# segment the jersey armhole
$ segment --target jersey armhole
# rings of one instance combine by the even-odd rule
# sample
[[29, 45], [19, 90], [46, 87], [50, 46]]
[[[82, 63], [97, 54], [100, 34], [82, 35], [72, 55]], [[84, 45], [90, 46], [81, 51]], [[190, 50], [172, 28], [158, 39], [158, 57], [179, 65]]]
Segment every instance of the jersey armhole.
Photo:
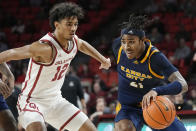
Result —
[[53, 64], [56, 58], [57, 54], [57, 50], [55, 46], [53, 45], [51, 41], [43, 39], [44, 40], [40, 40], [41, 43], [47, 43], [50, 47], [51, 45], [52, 50], [52, 54], [54, 50], [55, 52], [55, 53], [51, 61], [52, 62], [47, 63], [43, 63], [35, 61], [32, 57], [32, 62], [34, 62], [36, 64], [45, 66], [49, 66]]
[[153, 50], [150, 55], [149, 57], [148, 64], [149, 70], [152, 75], [160, 79], [164, 79], [165, 77], [154, 72], [151, 67], [150, 63], [151, 57], [154, 53], [159, 52], [158, 50]]
[[122, 45], [119, 49], [117, 59], [117, 65], [119, 63], [122, 50]]

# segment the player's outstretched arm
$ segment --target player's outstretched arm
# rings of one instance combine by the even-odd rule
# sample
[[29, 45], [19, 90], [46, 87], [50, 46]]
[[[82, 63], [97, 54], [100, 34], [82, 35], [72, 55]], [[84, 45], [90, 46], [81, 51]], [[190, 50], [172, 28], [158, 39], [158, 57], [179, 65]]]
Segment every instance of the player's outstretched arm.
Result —
[[80, 51], [92, 57], [101, 63], [100, 69], [105, 68], [103, 69], [108, 69], [111, 65], [110, 59], [108, 58], [106, 58], [102, 55], [93, 47], [88, 43], [86, 41], [79, 39], [78, 40], [78, 47]]
[[50, 57], [52, 53], [52, 47], [47, 44], [40, 44], [39, 42], [35, 42], [30, 45], [27, 45], [22, 47], [11, 49], [5, 51], [0, 53], [0, 64], [4, 62], [7, 62], [13, 60], [19, 60], [29, 58], [41, 59], [40, 60], [42, 63], [42, 59], [49, 57], [48, 56]]

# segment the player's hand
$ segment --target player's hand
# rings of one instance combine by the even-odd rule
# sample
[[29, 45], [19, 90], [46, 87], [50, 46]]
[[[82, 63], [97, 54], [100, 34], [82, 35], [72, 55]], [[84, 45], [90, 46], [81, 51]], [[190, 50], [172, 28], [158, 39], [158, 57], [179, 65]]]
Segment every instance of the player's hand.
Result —
[[153, 90], [149, 91], [146, 95], [143, 96], [142, 105], [142, 109], [143, 109], [147, 108], [150, 104], [150, 102], [151, 98], [154, 102], [156, 100], [157, 92]]
[[107, 58], [102, 64], [101, 62], [101, 67], [100, 65], [99, 69], [109, 69], [110, 66], [111, 68], [111, 63], [110, 58]]
[[87, 116], [87, 111], [86, 107], [82, 107], [82, 112], [86, 114]]
[[7, 85], [9, 86], [10, 90], [12, 90], [13, 92], [15, 81], [15, 79], [13, 75], [7, 78]]
[[10, 88], [7, 84], [0, 80], [0, 94], [3, 95], [3, 96], [5, 99], [11, 95], [12, 93], [12, 89], [14, 88]]

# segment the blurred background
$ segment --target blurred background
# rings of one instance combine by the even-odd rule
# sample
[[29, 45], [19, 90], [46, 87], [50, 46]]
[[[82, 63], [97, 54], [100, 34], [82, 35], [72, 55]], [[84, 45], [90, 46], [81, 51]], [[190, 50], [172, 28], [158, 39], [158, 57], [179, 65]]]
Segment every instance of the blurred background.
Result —
[[[118, 82], [115, 61], [112, 52], [111, 46], [114, 39], [120, 35], [120, 25], [123, 21], [127, 21], [130, 14], [133, 13], [145, 14], [154, 19], [154, 23], [146, 29], [146, 35], [158, 49], [162, 51], [168, 58], [179, 70], [188, 83], [189, 87], [188, 93], [181, 95], [169, 97], [175, 104], [179, 114], [185, 122], [188, 120], [187, 130], [196, 131], [196, 49], [196, 0], [67, 0], [68, 1], [78, 3], [85, 11], [85, 18], [79, 21], [79, 27], [76, 34], [81, 38], [87, 41], [105, 56], [110, 57], [112, 61], [112, 67], [108, 70], [99, 70], [100, 64], [95, 60], [79, 52], [72, 64], [71, 74], [79, 78], [81, 83], [82, 90], [84, 94], [84, 99], [87, 106], [87, 114], [91, 119], [99, 128], [101, 130], [109, 131], [113, 129], [113, 119], [115, 115], [115, 108], [117, 96]], [[0, 0], [0, 51], [18, 47], [31, 43], [39, 39], [51, 30], [49, 26], [48, 15], [49, 10], [54, 4], [66, 1], [64, 0]], [[16, 79], [16, 88], [14, 93], [7, 100], [16, 118], [18, 116], [14, 105], [16, 104], [18, 93], [20, 93], [21, 85], [25, 78], [29, 59], [26, 60], [16, 61], [12, 61], [8, 63]], [[80, 109], [82, 103], [78, 102]], [[142, 130], [151, 130], [146, 128]], [[55, 130], [51, 128], [50, 130]]]

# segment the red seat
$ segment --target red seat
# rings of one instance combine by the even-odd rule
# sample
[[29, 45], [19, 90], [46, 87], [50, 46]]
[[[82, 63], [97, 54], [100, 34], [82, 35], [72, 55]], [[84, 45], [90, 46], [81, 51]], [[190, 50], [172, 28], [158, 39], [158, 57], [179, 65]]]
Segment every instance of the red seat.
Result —
[[117, 85], [118, 83], [118, 73], [115, 71], [113, 71], [109, 73], [109, 77], [108, 80], [107, 85], [111, 87], [114, 85]]
[[31, 14], [34, 14], [35, 15], [40, 12], [40, 8], [38, 7], [32, 7], [31, 10]]
[[188, 25], [192, 23], [191, 19], [192, 20], [193, 19], [186, 17], [181, 19], [181, 24], [186, 25]]
[[32, 35], [32, 41], [36, 41], [39, 40], [42, 36], [42, 34], [38, 33], [36, 33]]
[[184, 16], [184, 12], [179, 12], [176, 14], [176, 18], [182, 18]]
[[9, 43], [12, 44], [18, 42], [18, 35], [14, 34], [11, 34], [7, 36], [8, 40]]
[[173, 26], [169, 26], [167, 30], [168, 30], [169, 33], [177, 33], [179, 30], [179, 26], [177, 25], [171, 25]]
[[191, 24], [187, 24], [186, 26], [185, 24], [185, 29], [187, 32], [191, 32], [193, 30], [193, 26]]
[[196, 40], [196, 32], [193, 32], [192, 35], [192, 40]]

